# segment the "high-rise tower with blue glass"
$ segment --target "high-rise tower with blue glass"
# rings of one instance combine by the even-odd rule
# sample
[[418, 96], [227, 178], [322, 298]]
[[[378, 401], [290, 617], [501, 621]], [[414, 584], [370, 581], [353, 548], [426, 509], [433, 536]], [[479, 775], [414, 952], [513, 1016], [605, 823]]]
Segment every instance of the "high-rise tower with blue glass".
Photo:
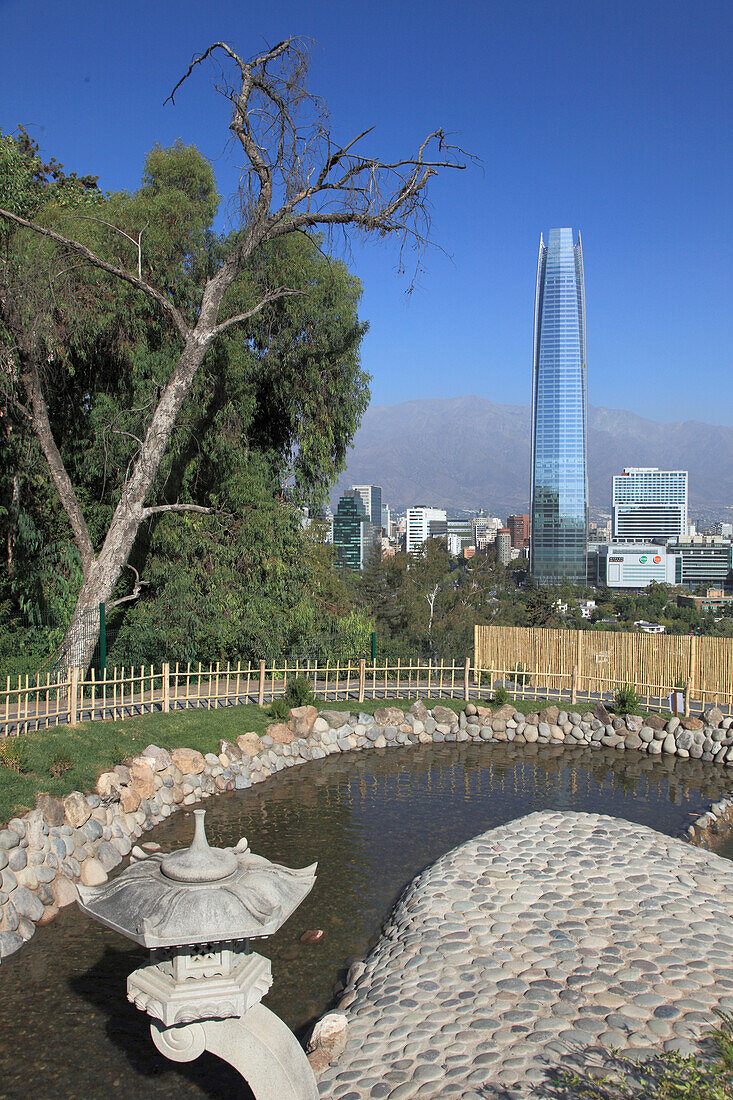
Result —
[[539, 584], [586, 583], [587, 524], [587, 408], [585, 291], [580, 233], [575, 241], [572, 228], [550, 229], [547, 244], [540, 238], [535, 304], [532, 423], [531, 516], [531, 572]]

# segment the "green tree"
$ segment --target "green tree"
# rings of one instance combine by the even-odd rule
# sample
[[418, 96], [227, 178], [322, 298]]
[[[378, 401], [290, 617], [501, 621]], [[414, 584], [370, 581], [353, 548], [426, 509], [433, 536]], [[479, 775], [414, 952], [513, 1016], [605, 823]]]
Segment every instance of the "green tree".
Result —
[[[221, 54], [236, 76], [228, 96], [233, 112], [230, 127], [245, 162], [238, 202], [242, 222], [227, 240], [217, 239], [210, 228], [217, 197], [206, 170], [182, 178], [179, 166], [154, 157], [141, 194], [128, 204], [120, 200], [118, 218], [95, 208], [74, 238], [66, 235], [66, 223], [51, 199], [36, 211], [23, 206], [32, 183], [17, 188], [15, 161], [5, 187], [12, 200], [0, 208], [6, 261], [0, 274], [0, 319], [5, 329], [4, 373], [43, 453], [79, 552], [82, 580], [62, 657], [68, 664], [87, 664], [92, 653], [81, 628], [85, 613], [110, 598], [133, 549], [142, 523], [167, 513], [211, 513], [212, 507], [171, 493], [166, 460], [176, 424], [204, 363], [234, 330], [257, 319], [268, 325], [272, 306], [294, 296], [308, 299], [306, 288], [271, 281], [272, 272], [281, 270], [273, 253], [284, 239], [321, 229], [393, 235], [420, 246], [426, 240], [426, 186], [439, 169], [458, 166], [441, 129], [428, 136], [414, 155], [386, 162], [357, 151], [365, 133], [342, 146], [329, 134], [322, 105], [306, 90], [304, 52], [297, 40], [289, 39], [247, 62], [228, 46], [217, 42], [194, 61], [174, 92], [208, 57]], [[128, 461], [117, 466], [119, 492], [97, 534], [88, 524], [83, 493], [69, 474], [48, 415], [48, 366], [70, 362], [76, 349], [91, 363], [90, 343], [112, 337], [118, 312], [124, 312], [123, 329], [140, 338], [150, 395], [146, 405], [125, 408], [138, 422], [137, 433], [118, 427], [117, 453], [130, 446]], [[304, 474], [340, 450], [328, 424], [321, 426], [297, 452], [294, 464]], [[269, 338], [258, 345], [247, 328], [243, 329], [267, 363]], [[323, 416], [329, 400], [329, 381], [324, 378]], [[47, 294], [49, 278], [57, 293]], [[42, 243], [30, 246], [34, 234]]]

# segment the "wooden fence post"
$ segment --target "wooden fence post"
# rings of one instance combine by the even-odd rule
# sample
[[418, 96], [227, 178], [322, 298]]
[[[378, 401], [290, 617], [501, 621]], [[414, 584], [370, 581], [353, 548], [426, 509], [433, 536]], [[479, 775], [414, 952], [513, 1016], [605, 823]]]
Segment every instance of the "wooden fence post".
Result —
[[574, 665], [572, 670], [571, 703], [576, 704], [577, 700], [577, 696], [579, 673], [578, 666]]
[[162, 706], [163, 712], [168, 713], [170, 710], [170, 666], [168, 662], [164, 662], [162, 666]]
[[690, 703], [692, 692], [692, 687], [693, 683], [692, 678], [688, 678], [684, 693], [684, 713], [685, 717], [690, 717]]
[[359, 664], [359, 689], [358, 700], [360, 703], [364, 701], [365, 695], [365, 670], [366, 662], [364, 658], [361, 658]]
[[[78, 703], [79, 669], [74, 667], [70, 672], [69, 703], [69, 724], [76, 727], [78, 719]], [[18, 708], [20, 710], [20, 703]]]
[[689, 717], [690, 712], [689, 708], [690, 704], [690, 699], [694, 696], [695, 689], [697, 658], [697, 636], [693, 634], [690, 638], [690, 652], [688, 680], [685, 698], [685, 716]]
[[464, 698], [467, 702], [470, 697], [470, 657], [465, 658], [464, 681]]
[[265, 673], [265, 661], [261, 660], [259, 664], [259, 676], [258, 699], [258, 704], [260, 707], [264, 706]]

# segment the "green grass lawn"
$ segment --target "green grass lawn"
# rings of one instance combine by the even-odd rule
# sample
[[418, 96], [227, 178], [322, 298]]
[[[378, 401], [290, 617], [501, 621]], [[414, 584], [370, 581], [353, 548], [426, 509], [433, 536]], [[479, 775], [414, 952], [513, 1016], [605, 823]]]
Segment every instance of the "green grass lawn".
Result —
[[[203, 752], [216, 752], [220, 739], [235, 740], [240, 734], [251, 730], [263, 734], [271, 720], [265, 708], [247, 704], [234, 707], [181, 711], [168, 714], [158, 713], [130, 718], [123, 721], [85, 722], [73, 728], [65, 725], [44, 731], [22, 735], [0, 743], [0, 750], [18, 750], [22, 761], [22, 773], [0, 765], [0, 823], [35, 806], [36, 795], [43, 791], [60, 798], [75, 789], [87, 793], [94, 789], [99, 774], [125, 759], [136, 755], [151, 743], [167, 748], [188, 747]], [[377, 708], [389, 705], [408, 710], [414, 700], [388, 700], [319, 702], [318, 707], [347, 712], [374, 712]], [[510, 701], [517, 710], [526, 714], [552, 704], [548, 700]], [[440, 704], [460, 712], [465, 705], [462, 699], [424, 699], [429, 709]], [[54, 777], [51, 770], [57, 759], [70, 766], [60, 776]]]

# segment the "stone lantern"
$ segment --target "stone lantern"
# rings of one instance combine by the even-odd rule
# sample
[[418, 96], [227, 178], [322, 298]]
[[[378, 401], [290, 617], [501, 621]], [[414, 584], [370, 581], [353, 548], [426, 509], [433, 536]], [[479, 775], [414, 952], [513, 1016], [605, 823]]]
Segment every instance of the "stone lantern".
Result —
[[314, 887], [316, 864], [301, 870], [291, 870], [250, 852], [243, 837], [234, 849], [210, 848], [204, 831], [204, 810], [195, 810], [195, 834], [190, 847], [167, 855], [155, 854], [130, 866], [116, 878], [99, 887], [78, 886], [81, 910], [150, 950], [150, 964], [128, 975], [128, 999], [151, 1016], [151, 1035], [158, 1050], [173, 1061], [191, 1061], [207, 1050], [231, 1064], [247, 1081], [258, 1100], [317, 1100], [318, 1092], [312, 1069], [300, 1045], [286, 1025], [260, 1002], [272, 984], [271, 962], [250, 949], [249, 940], [275, 933]]

